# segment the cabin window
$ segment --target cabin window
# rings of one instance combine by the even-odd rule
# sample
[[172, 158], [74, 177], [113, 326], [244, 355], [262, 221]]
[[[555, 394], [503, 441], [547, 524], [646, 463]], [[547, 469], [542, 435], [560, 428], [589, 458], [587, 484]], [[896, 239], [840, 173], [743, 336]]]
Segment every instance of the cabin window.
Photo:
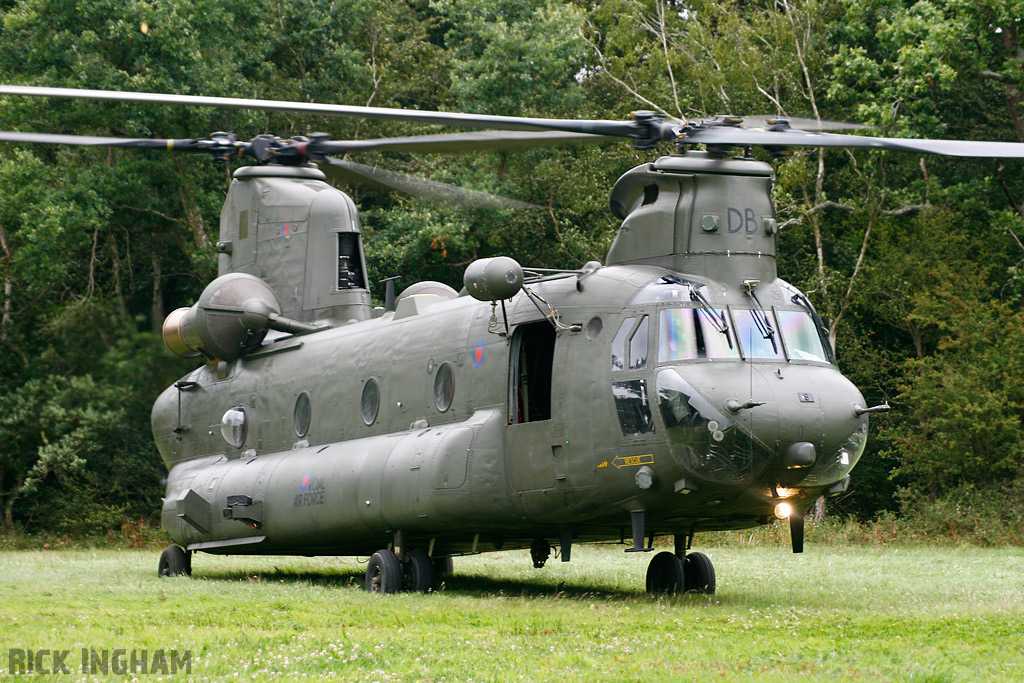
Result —
[[225, 412], [222, 418], [221, 425], [221, 432], [222, 436], [227, 443], [237, 448], [241, 448], [244, 444], [246, 439], [248, 424], [248, 418], [246, 410], [243, 406], [236, 406]]
[[380, 400], [380, 393], [379, 384], [376, 378], [370, 377], [364, 384], [360, 402], [361, 414], [363, 422], [368, 426], [372, 425], [376, 420], [378, 415]]
[[295, 404], [293, 418], [293, 425], [296, 436], [300, 438], [304, 437], [308, 432], [311, 421], [311, 401], [308, 393], [304, 391], [298, 395]]
[[625, 436], [635, 436], [655, 432], [650, 403], [648, 397], [645, 380], [640, 379], [613, 383], [612, 387], [616, 410], [622, 431]]
[[508, 422], [512, 424], [551, 419], [552, 374], [555, 342], [555, 330], [549, 323], [545, 321], [518, 326], [513, 334], [511, 347], [509, 389], [510, 387]]
[[447, 411], [452, 403], [454, 392], [454, 374], [452, 366], [450, 362], [444, 362], [437, 369], [434, 380], [434, 395], [435, 405], [438, 411], [443, 412]]

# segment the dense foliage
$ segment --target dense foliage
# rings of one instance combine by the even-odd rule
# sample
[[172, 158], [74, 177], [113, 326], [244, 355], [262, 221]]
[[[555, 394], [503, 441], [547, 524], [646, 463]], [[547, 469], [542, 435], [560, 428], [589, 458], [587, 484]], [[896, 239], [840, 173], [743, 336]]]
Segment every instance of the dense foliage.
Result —
[[[633, 109], [656, 109], [678, 116], [730, 113], [766, 113], [864, 122], [888, 134], [1024, 141], [1024, 51], [1019, 42], [1024, 5], [1015, 0], [780, 0], [748, 3], [729, 0], [497, 0], [278, 0], [268, 3], [157, 0], [2, 0], [0, 83], [283, 99], [523, 115], [623, 118]], [[873, 438], [848, 495], [833, 508], [865, 519], [893, 512], [945, 528], [995, 529], [1024, 519], [1024, 433], [1024, 312], [1024, 181], [1021, 163], [811, 150], [776, 161], [781, 275], [808, 292], [830, 327], [843, 368], [873, 402], [889, 400], [896, 410], [872, 423]], [[119, 524], [122, 517], [152, 516], [160, 504], [162, 467], [149, 437], [148, 410], [158, 392], [190, 367], [162, 350], [158, 331], [166, 311], [191, 303], [216, 271], [213, 246], [227, 172], [205, 159], [141, 153], [4, 145], [0, 171], [0, 527], [78, 533]], [[471, 259], [504, 252], [535, 266], [570, 266], [603, 257], [617, 226], [606, 205], [615, 177], [650, 156], [615, 144], [506, 154], [420, 157], [370, 154], [356, 160], [537, 203], [537, 211], [482, 211], [431, 204], [357, 187], [347, 188], [361, 209], [370, 255], [371, 282], [391, 275], [456, 282]], [[0, 130], [187, 138], [217, 130], [285, 135], [324, 130], [337, 139], [433, 132], [414, 125], [205, 109], [6, 98], [0, 101]]]

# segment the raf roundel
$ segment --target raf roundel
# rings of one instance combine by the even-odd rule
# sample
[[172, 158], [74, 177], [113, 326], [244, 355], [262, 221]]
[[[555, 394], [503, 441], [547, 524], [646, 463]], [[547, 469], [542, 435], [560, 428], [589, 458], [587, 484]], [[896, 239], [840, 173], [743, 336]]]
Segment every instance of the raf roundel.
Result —
[[476, 346], [473, 353], [473, 362], [474, 368], [478, 369], [482, 367], [485, 357], [485, 345], [484, 341], [480, 341]]
[[311, 480], [311, 472], [307, 472], [303, 477], [300, 483], [300, 490], [303, 492], [307, 491], [309, 484]]

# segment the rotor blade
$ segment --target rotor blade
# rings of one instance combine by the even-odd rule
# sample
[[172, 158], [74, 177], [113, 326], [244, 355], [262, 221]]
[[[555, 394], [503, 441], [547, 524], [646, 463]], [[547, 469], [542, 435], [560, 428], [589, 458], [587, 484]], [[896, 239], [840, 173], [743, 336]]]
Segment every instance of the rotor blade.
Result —
[[540, 207], [529, 203], [404, 174], [334, 158], [327, 157], [327, 162], [319, 167], [333, 180], [349, 183], [356, 183], [387, 190], [395, 190], [432, 201], [472, 208], [495, 208], [534, 209]]
[[786, 120], [791, 128], [807, 131], [858, 130], [868, 127], [862, 124], [835, 121], [822, 119], [822, 120], [808, 118], [781, 116], [742, 116], [742, 123], [745, 129], [765, 128], [774, 122], [782, 120]]
[[321, 143], [325, 154], [337, 154], [367, 150], [426, 153], [453, 153], [479, 151], [509, 151], [532, 147], [614, 141], [620, 138], [579, 133], [560, 132], [492, 131], [399, 137], [351, 141], [328, 141]]
[[1024, 143], [958, 140], [923, 140], [900, 138], [887, 138], [839, 134], [817, 133], [795, 130], [778, 131], [752, 130], [727, 126], [714, 126], [693, 129], [684, 133], [682, 141], [686, 143], [735, 146], [774, 146], [835, 147], [881, 149], [965, 157], [1009, 158], [1024, 158]]
[[[234, 98], [60, 88], [0, 85], [0, 94], [183, 105], [329, 115], [380, 120], [407, 121], [441, 125], [512, 130], [549, 130], [629, 137], [645, 132], [632, 121], [541, 119], [507, 116], [483, 115], [371, 107]], [[671, 131], [665, 131], [660, 139], [669, 139]]]
[[0, 132], [0, 141], [45, 144], [60, 144], [65, 145], [145, 148], [171, 150], [193, 150], [200, 151], [200, 139], [147, 139], [69, 135], [10, 132]]

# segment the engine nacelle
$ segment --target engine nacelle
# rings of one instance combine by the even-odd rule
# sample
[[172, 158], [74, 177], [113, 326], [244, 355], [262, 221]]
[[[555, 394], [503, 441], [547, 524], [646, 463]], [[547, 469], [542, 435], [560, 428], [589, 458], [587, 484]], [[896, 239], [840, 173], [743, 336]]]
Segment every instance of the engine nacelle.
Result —
[[467, 268], [464, 275], [464, 284], [469, 294], [474, 298], [481, 301], [491, 302], [513, 298], [522, 289], [524, 278], [523, 270], [519, 263], [510, 257], [501, 256], [491, 258], [479, 259], [471, 263]]
[[259, 346], [269, 329], [293, 333], [313, 331], [318, 327], [291, 320], [280, 315], [280, 306], [269, 286], [259, 278], [245, 273], [233, 273], [217, 278], [205, 288], [197, 303], [191, 307], [177, 309], [167, 316], [162, 329], [164, 342], [172, 352], [181, 357], [195, 357], [201, 355], [210, 360], [232, 361], [248, 350]]

